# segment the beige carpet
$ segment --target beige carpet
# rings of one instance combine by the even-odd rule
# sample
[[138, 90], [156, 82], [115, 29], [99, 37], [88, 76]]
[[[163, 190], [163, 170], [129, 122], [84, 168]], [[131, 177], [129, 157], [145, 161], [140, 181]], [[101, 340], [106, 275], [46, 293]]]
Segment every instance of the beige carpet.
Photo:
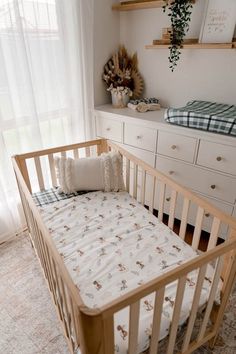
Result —
[[[17, 237], [15, 240], [0, 246], [0, 354], [69, 354], [66, 342], [64, 338], [44, 279], [39, 265], [29, 240], [25, 235]], [[224, 320], [217, 345], [213, 352], [206, 347], [203, 347], [194, 353], [236, 354], [236, 287], [234, 293], [231, 297], [230, 302]], [[165, 354], [165, 348], [163, 342], [161, 353]]]

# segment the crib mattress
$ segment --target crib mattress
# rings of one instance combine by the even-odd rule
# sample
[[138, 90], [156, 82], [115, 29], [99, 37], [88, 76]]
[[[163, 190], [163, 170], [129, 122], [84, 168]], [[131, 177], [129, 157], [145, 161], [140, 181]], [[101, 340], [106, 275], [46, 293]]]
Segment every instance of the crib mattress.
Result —
[[[172, 231], [126, 192], [112, 193], [92, 192], [53, 203], [39, 208], [42, 216], [73, 280], [77, 287], [86, 306], [93, 308], [98, 308], [160, 275], [199, 255]], [[154, 293], [141, 300], [140, 309], [139, 344], [138, 348], [139, 352], [146, 350], [149, 344], [154, 303]], [[128, 324], [129, 312], [127, 307], [115, 315], [115, 333], [116, 353], [127, 353], [128, 333]], [[161, 325], [160, 340], [168, 334], [175, 301], [177, 283], [175, 282], [166, 287]], [[195, 271], [188, 275], [181, 314], [180, 325], [188, 318], [198, 273]], [[204, 283], [199, 306], [203, 305], [207, 301], [214, 272], [213, 268], [209, 266]]]

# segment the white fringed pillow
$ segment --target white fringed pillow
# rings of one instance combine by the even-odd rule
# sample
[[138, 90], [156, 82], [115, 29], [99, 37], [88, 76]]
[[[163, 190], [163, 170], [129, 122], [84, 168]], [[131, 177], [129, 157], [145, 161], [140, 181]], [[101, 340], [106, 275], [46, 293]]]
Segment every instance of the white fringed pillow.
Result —
[[119, 153], [111, 152], [97, 157], [92, 157], [76, 159], [61, 157], [62, 158], [56, 157], [55, 162], [57, 177], [60, 187], [59, 191], [67, 194], [79, 191], [89, 191], [102, 190], [106, 192], [124, 190], [123, 176], [122, 157]]

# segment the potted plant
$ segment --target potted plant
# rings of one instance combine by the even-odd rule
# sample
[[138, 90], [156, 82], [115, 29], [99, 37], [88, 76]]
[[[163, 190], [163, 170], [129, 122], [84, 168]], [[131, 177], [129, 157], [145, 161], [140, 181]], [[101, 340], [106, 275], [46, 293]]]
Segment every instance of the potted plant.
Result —
[[137, 54], [132, 55], [134, 56], [129, 56], [124, 46], [120, 46], [118, 52], [114, 53], [105, 65], [104, 70], [102, 77], [107, 86], [107, 90], [111, 93], [112, 99], [112, 103], [114, 107], [119, 108], [126, 107], [129, 101], [130, 97], [136, 98], [140, 97], [143, 90], [143, 80], [138, 70]]
[[170, 54], [168, 58], [170, 63], [170, 69], [173, 71], [177, 65], [181, 53], [180, 48], [184, 41], [184, 37], [189, 29], [189, 24], [191, 17], [192, 9], [192, 5], [191, 0], [176, 0], [172, 1], [168, 0], [164, 0], [165, 4], [163, 7], [164, 13], [168, 8], [168, 15], [170, 18], [172, 30], [170, 37], [170, 43], [171, 41], [170, 50]]

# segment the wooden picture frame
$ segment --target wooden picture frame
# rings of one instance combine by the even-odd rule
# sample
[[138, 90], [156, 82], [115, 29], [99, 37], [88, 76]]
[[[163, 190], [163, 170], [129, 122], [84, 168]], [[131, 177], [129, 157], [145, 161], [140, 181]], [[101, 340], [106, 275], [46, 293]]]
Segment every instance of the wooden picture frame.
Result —
[[231, 43], [233, 38], [235, 28], [236, 20], [236, 0], [206, 0], [206, 3], [204, 13], [204, 17], [202, 23], [199, 39], [199, 43]]

